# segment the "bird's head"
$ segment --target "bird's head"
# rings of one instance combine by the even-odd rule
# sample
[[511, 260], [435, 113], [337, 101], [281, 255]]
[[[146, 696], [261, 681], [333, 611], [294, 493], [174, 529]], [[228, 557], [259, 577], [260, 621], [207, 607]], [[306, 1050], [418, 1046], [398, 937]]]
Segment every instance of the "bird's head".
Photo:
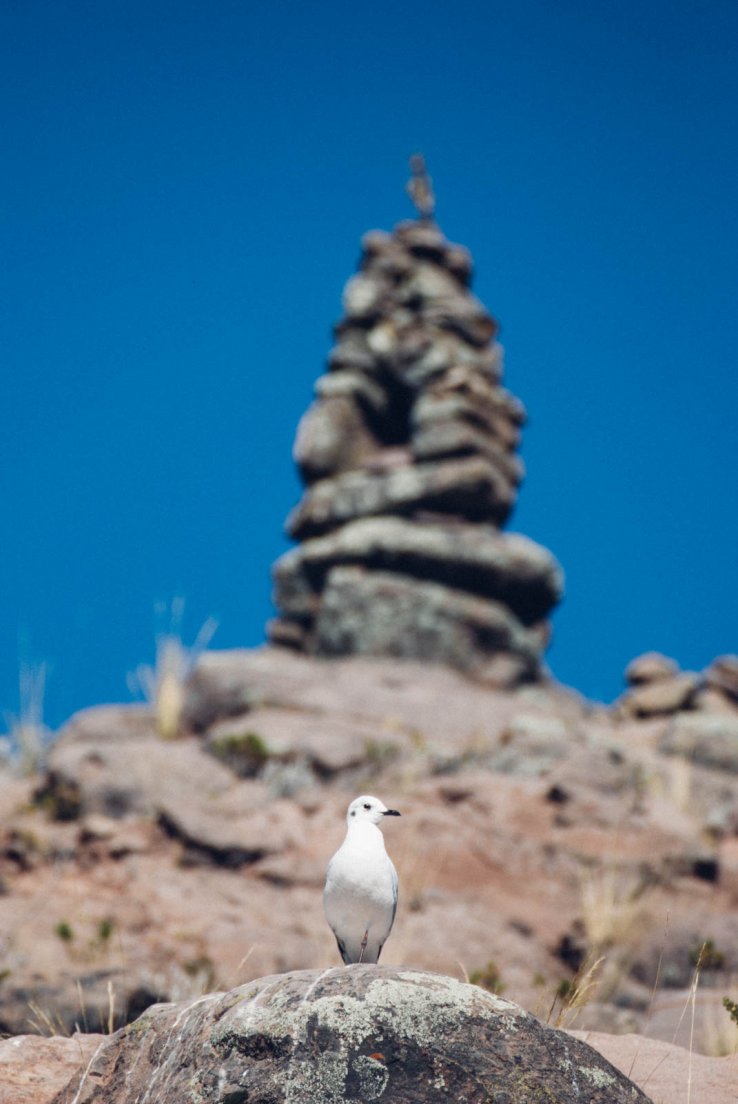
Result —
[[388, 809], [380, 799], [370, 795], [363, 795], [354, 799], [349, 806], [347, 814], [347, 821], [350, 826], [359, 821], [367, 821], [378, 826], [385, 816], [401, 816], [399, 812], [393, 809]]

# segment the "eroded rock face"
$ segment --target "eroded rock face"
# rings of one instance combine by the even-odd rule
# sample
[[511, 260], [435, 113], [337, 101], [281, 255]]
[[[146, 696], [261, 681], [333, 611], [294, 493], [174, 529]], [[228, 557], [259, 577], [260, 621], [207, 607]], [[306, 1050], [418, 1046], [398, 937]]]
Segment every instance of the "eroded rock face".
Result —
[[648, 1097], [588, 1045], [546, 1026], [511, 1002], [443, 975], [371, 966], [302, 971], [264, 978], [224, 994], [212, 994], [184, 1005], [156, 1005], [101, 1050], [82, 1079], [75, 1078], [55, 1104], [132, 1104], [145, 1098], [168, 1104], [190, 1099], [235, 1104], [256, 1101], [273, 1104], [342, 1104], [346, 1101], [439, 1102], [451, 1099], [478, 1102], [610, 1104], [647, 1102]]
[[294, 454], [307, 491], [287, 521], [288, 532], [300, 544], [275, 564], [275, 599], [280, 615], [268, 628], [272, 642], [314, 655], [385, 655], [442, 662], [502, 684], [536, 679], [549, 635], [545, 621], [563, 593], [562, 574], [550, 553], [529, 541], [499, 533], [515, 504], [524, 466], [515, 454], [526, 414], [521, 404], [501, 386], [503, 356], [495, 338], [497, 324], [468, 289], [472, 263], [466, 250], [448, 242], [432, 220], [402, 223], [391, 233], [366, 234], [359, 273], [348, 282], [344, 294], [344, 318], [336, 328], [337, 343], [328, 359], [329, 372], [316, 383], [316, 400], [300, 422]]
[[[725, 978], [738, 973], [738, 735], [729, 714], [711, 717], [703, 709], [642, 719], [617, 717], [550, 683], [503, 691], [438, 665], [354, 656], [327, 660], [275, 648], [204, 654], [188, 688], [185, 734], [163, 741], [146, 709], [97, 708], [75, 716], [51, 748], [43, 781], [0, 776], [0, 924], [5, 940], [0, 1008], [1, 1031], [24, 1032], [33, 1029], [31, 1001], [60, 1029], [108, 1027], [112, 989], [117, 1028], [154, 1002], [181, 1000], [256, 977], [337, 963], [336, 944], [322, 914], [321, 896], [327, 862], [341, 842], [346, 804], [357, 792], [387, 794], [404, 815], [387, 845], [400, 876], [401, 902], [384, 965], [406, 964], [458, 976], [461, 962], [472, 976], [494, 959], [509, 997], [533, 1012], [546, 1012], [563, 978], [570, 978], [586, 948], [584, 889], [609, 897], [613, 871], [623, 897], [638, 890], [639, 922], [620, 953], [625, 961], [618, 987], [587, 1007], [587, 1027], [651, 1031], [654, 988], [690, 985], [695, 953], [708, 938], [724, 955]], [[694, 1047], [707, 1045], [709, 1023], [701, 1024], [698, 1004]]]

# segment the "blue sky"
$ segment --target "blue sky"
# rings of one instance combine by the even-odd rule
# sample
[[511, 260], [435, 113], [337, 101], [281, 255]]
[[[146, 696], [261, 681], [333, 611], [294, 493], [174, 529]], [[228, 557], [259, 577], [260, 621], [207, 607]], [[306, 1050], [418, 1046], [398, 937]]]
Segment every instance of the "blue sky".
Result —
[[213, 647], [257, 645], [270, 612], [269, 566], [287, 546], [281, 525], [300, 494], [290, 455], [295, 430], [329, 350], [343, 284], [355, 268], [360, 234], [411, 215], [404, 189], [408, 154], [424, 151], [437, 189], [439, 222], [449, 237], [470, 247], [476, 262], [475, 290], [502, 325], [507, 384], [530, 411], [522, 449], [528, 472], [511, 526], [551, 548], [567, 572], [567, 597], [557, 613], [549, 661], [557, 677], [595, 698], [614, 699], [630, 657], [656, 647], [696, 670], [738, 645], [736, 292], [738, 288], [738, 6], [731, 0], [585, 2], [328, 3], [78, 2], [4, 4], [0, 18], [0, 98], [4, 106], [0, 192], [0, 410], [0, 490], [4, 522], [0, 553], [0, 710], [17, 711], [18, 661], [48, 661], [47, 719], [56, 726], [78, 707], [127, 698], [126, 673], [154, 656], [155, 603], [186, 596], [185, 640], [212, 614], [220, 620]]

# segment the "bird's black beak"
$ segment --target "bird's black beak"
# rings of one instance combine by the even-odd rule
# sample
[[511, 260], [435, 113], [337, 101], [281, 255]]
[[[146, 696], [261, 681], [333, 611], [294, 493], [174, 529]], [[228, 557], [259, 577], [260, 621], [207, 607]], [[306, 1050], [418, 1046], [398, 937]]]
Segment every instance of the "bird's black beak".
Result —
[[387, 809], [383, 811], [383, 816], [400, 816], [401, 814], [399, 811], [391, 809]]

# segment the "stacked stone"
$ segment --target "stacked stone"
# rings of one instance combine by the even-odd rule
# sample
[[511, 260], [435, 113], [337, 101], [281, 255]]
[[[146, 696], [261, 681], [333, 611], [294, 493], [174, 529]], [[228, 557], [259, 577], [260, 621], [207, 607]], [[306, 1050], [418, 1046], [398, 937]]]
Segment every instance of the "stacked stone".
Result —
[[469, 288], [472, 266], [468, 250], [448, 242], [433, 220], [423, 218], [399, 224], [391, 234], [374, 231], [365, 236], [359, 272], [348, 282], [327, 373], [316, 382], [316, 399], [299, 424], [294, 456], [307, 491], [287, 521], [287, 531], [299, 544], [274, 565], [275, 600], [280, 616], [268, 626], [271, 641], [317, 655], [385, 655], [445, 662], [504, 683], [537, 677], [549, 634], [547, 616], [562, 594], [562, 575], [549, 552], [523, 537], [499, 532], [515, 503], [524, 467], [515, 453], [526, 414], [521, 403], [501, 386], [502, 362], [496, 324]]
[[625, 673], [628, 689], [618, 702], [618, 710], [624, 717], [632, 716], [641, 718], [673, 713], [693, 707], [699, 686], [698, 676], [691, 672], [683, 672], [676, 661], [657, 652], [649, 652], [637, 657], [628, 664]]
[[718, 656], [701, 674], [682, 671], [676, 661], [657, 652], [650, 652], [637, 657], [629, 663], [625, 671], [625, 680], [629, 687], [615, 704], [616, 711], [623, 717], [646, 718], [688, 711], [738, 716], [738, 656], [730, 655]]

